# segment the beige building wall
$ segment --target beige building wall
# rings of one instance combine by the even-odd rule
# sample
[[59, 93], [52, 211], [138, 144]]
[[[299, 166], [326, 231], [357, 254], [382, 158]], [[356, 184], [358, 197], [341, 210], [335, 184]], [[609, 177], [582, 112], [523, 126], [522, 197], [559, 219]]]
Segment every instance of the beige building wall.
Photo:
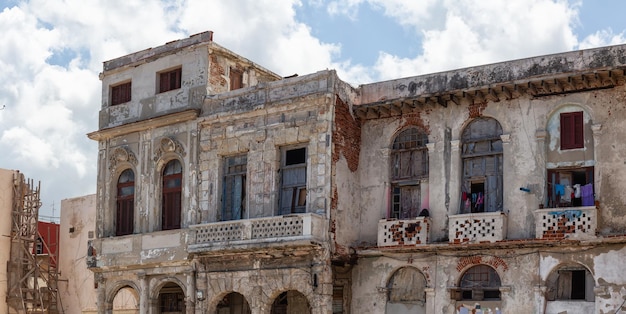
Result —
[[[11, 236], [11, 212], [13, 201], [13, 178], [16, 171], [10, 170], [0, 169], [0, 218], [0, 247], [0, 275], [0, 300], [6, 300], [7, 292], [7, 268], [6, 266], [10, 256]], [[0, 313], [7, 313], [8, 309], [7, 303], [3, 301], [4, 302], [0, 302]]]
[[60, 243], [59, 260], [59, 289], [60, 305], [65, 313], [96, 313], [96, 288], [94, 284], [94, 274], [87, 267], [88, 242], [95, 237], [96, 196], [94, 194], [74, 198], [61, 200], [61, 216], [59, 238]]

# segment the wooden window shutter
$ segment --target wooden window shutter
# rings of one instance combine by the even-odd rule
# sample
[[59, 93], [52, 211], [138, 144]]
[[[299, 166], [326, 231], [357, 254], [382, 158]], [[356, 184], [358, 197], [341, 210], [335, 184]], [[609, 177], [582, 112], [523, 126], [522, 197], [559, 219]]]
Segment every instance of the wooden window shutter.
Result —
[[563, 150], [580, 148], [584, 148], [584, 137], [583, 130], [584, 126], [583, 121], [583, 112], [569, 112], [567, 113], [561, 113], [560, 117], [561, 135], [561, 149]]

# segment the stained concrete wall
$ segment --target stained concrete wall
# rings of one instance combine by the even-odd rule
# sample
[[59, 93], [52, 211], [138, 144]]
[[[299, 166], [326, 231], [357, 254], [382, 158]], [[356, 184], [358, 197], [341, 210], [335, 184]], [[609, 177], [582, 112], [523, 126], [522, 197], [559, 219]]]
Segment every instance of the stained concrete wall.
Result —
[[[0, 265], [7, 265], [10, 257], [12, 219], [13, 201], [14, 197], [13, 193], [14, 189], [14, 176], [17, 172], [13, 170], [0, 169], [0, 214], [3, 218], [0, 221], [0, 250]], [[0, 267], [0, 294], [0, 300], [6, 300], [8, 285], [7, 267]], [[8, 313], [8, 304], [4, 301], [0, 303], [0, 313]]]
[[60, 245], [59, 258], [59, 296], [61, 300], [60, 304], [66, 313], [96, 313], [96, 289], [94, 275], [87, 267], [88, 242], [95, 239], [96, 194], [61, 200], [60, 228], [59, 241]]

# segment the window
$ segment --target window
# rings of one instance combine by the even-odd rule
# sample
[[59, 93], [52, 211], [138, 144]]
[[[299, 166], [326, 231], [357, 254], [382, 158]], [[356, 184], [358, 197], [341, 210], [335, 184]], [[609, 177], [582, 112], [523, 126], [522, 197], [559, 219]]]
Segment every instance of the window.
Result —
[[182, 68], [178, 68], [173, 70], [165, 72], [159, 74], [159, 93], [161, 93], [180, 88], [181, 86], [181, 82]]
[[410, 128], [399, 133], [396, 137], [392, 146], [391, 161], [392, 202], [391, 207], [390, 218], [406, 218], [417, 217], [421, 206], [421, 195], [420, 180], [428, 177], [428, 152], [426, 147], [427, 139], [427, 135], [415, 128]]
[[245, 218], [245, 205], [246, 183], [247, 161], [247, 155], [239, 155], [241, 156], [227, 157], [225, 160], [223, 196], [223, 203], [222, 220], [236, 220]]
[[595, 283], [594, 279], [590, 272], [580, 265], [576, 266], [573, 265], [569, 266], [562, 266], [557, 270], [552, 272], [547, 279], [547, 292], [546, 297], [548, 301], [559, 300], [577, 300], [594, 301], [595, 297], [593, 291]]
[[495, 119], [482, 117], [471, 122], [464, 130], [461, 137], [462, 143], [463, 180], [461, 194], [461, 213], [493, 212], [502, 210], [502, 143], [501, 139], [502, 129], [499, 123]]
[[159, 313], [185, 313], [185, 297], [184, 293], [181, 288], [177, 285], [173, 283], [167, 283], [161, 290], [158, 297], [159, 299]]
[[494, 269], [486, 265], [476, 265], [467, 270], [463, 275], [460, 282], [460, 300], [500, 300], [500, 292], [499, 290], [501, 283], [499, 276]]
[[306, 148], [302, 147], [302, 148], [291, 149], [283, 151], [283, 162], [282, 167], [280, 209], [279, 215], [284, 215], [294, 213], [304, 213], [306, 210], [306, 196], [307, 192], [306, 187], [306, 163], [307, 155]]
[[163, 171], [162, 194], [162, 230], [166, 230], [177, 229], [181, 227], [181, 207], [182, 175], [182, 164], [177, 160], [173, 160], [167, 163]]
[[553, 169], [547, 170], [548, 201], [545, 205], [549, 208], [566, 207], [593, 206], [595, 202], [593, 182], [594, 182], [594, 167], [579, 167], [575, 168]]
[[131, 101], [131, 81], [126, 83], [121, 84], [111, 87], [111, 105], [116, 105]]
[[35, 253], [38, 255], [40, 254], [44, 254], [43, 245], [43, 241], [41, 237], [38, 237], [36, 243], [36, 249]]
[[231, 67], [230, 70], [230, 90], [234, 90], [239, 89], [243, 87], [243, 71]]
[[134, 180], [134, 172], [130, 169], [125, 169], [120, 175], [118, 179], [117, 188], [116, 211], [116, 235], [119, 236], [131, 234], [133, 233], [134, 223], [134, 193], [135, 189]]
[[569, 112], [560, 114], [560, 130], [561, 150], [584, 148], [583, 120], [583, 114], [582, 110], [577, 112]]

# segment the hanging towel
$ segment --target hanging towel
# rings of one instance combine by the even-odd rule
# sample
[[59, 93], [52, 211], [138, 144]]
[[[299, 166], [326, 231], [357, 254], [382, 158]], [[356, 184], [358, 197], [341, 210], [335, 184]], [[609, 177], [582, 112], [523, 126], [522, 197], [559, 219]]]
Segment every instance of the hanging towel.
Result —
[[589, 184], [582, 186], [581, 188], [582, 206], [593, 206], [594, 204], [593, 190], [593, 186], [590, 182]]
[[565, 202], [571, 202], [571, 199], [574, 193], [574, 191], [572, 187], [568, 185], [568, 186], [565, 187], [565, 193], [562, 197], [561, 200]]
[[574, 198], [579, 198], [581, 197], [580, 186], [581, 188], [580, 184], [576, 184], [572, 187], [574, 187]]
[[563, 196], [565, 193], [565, 186], [560, 184], [555, 184], [555, 194]]

